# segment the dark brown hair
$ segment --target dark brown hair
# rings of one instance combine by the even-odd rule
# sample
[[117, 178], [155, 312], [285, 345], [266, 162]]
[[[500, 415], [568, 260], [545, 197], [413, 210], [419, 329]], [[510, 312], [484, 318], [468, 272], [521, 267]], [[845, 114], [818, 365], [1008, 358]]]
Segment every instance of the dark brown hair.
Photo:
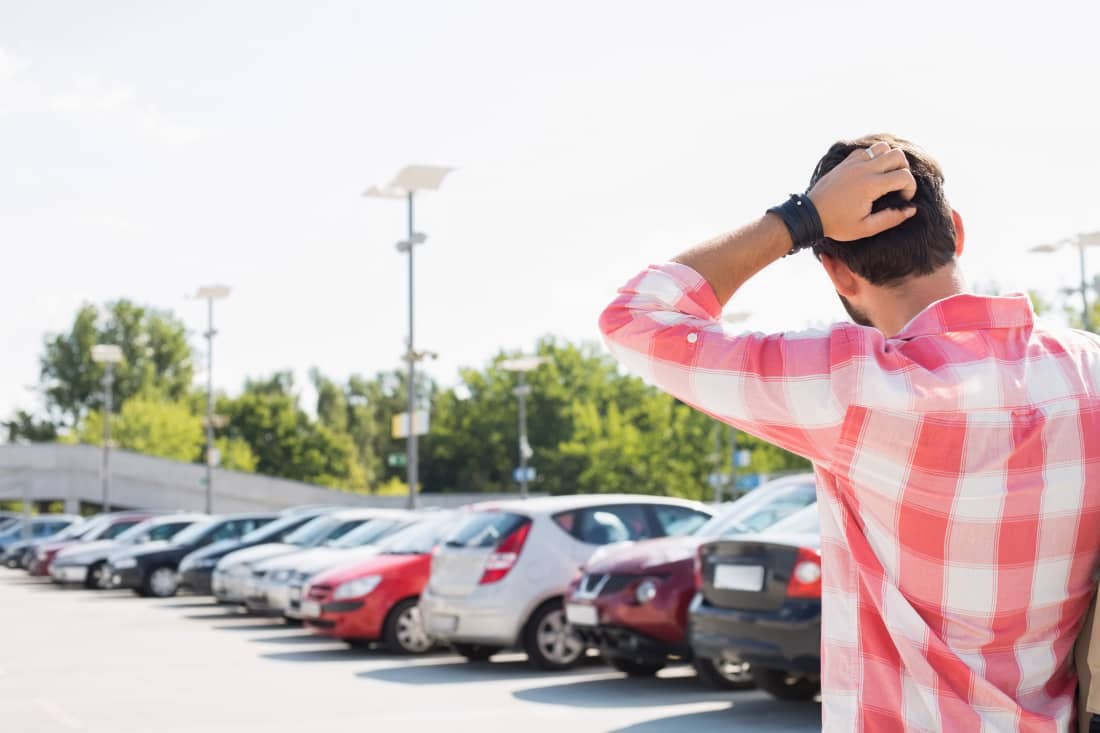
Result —
[[930, 274], [954, 259], [956, 235], [951, 209], [946, 200], [943, 189], [944, 178], [940, 166], [928, 153], [909, 141], [887, 134], [871, 134], [855, 140], [835, 142], [818, 163], [811, 179], [810, 187], [858, 148], [867, 148], [877, 142], [885, 142], [904, 151], [917, 184], [915, 197], [907, 203], [897, 191], [875, 200], [871, 211], [915, 205], [918, 213], [899, 225], [873, 236], [849, 242], [839, 242], [826, 238], [814, 248], [815, 256], [827, 254], [844, 263], [854, 272], [876, 285], [895, 285], [910, 277]]

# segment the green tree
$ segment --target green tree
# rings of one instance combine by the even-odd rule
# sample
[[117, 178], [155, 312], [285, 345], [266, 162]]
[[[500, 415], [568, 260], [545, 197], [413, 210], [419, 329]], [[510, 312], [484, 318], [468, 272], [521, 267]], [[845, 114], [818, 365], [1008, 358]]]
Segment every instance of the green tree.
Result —
[[[186, 403], [167, 402], [155, 397], [136, 396], [127, 400], [116, 417], [112, 418], [112, 441], [121, 448], [145, 454], [183, 461], [195, 461], [200, 455], [204, 441], [202, 420], [191, 412]], [[86, 414], [79, 427], [64, 436], [63, 441], [101, 445], [103, 436], [103, 411], [97, 410]]]
[[58, 431], [56, 425], [48, 419], [41, 419], [23, 410], [17, 410], [9, 420], [0, 423], [7, 434], [7, 441], [12, 443], [23, 442], [54, 442], [58, 436]]

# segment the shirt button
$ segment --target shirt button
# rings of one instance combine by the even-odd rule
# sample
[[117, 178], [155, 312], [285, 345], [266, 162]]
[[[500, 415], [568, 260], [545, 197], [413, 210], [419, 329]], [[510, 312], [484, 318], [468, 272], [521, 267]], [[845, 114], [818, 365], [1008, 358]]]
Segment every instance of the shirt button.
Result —
[[693, 344], [697, 342], [698, 338], [698, 334], [694, 332], [687, 334], [687, 339], [688, 343], [692, 343]]

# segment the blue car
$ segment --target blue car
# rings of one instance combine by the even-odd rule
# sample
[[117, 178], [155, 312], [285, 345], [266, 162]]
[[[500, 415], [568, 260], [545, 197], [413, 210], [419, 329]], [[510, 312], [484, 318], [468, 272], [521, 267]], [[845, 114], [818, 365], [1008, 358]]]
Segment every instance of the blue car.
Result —
[[[27, 548], [35, 541], [52, 537], [83, 520], [77, 515], [54, 514], [34, 516], [28, 520], [20, 518], [11, 524], [7, 524], [0, 534], [0, 562], [9, 567], [19, 567]], [[24, 533], [25, 525], [29, 520], [29, 532]]]
[[690, 607], [689, 632], [695, 656], [725, 663], [747, 663], [757, 686], [775, 697], [786, 700], [811, 700], [820, 691], [821, 587], [820, 526], [816, 503], [786, 518], [763, 533], [704, 543], [697, 556], [698, 591]]

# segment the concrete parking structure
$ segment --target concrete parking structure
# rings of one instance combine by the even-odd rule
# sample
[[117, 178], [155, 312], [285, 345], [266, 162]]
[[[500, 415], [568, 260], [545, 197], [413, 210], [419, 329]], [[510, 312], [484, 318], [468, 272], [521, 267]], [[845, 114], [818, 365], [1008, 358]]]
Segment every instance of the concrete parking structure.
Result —
[[502, 655], [490, 664], [472, 665], [447, 652], [414, 658], [351, 649], [272, 619], [250, 617], [201, 597], [185, 596], [162, 600], [138, 599], [127, 591], [64, 590], [16, 571], [0, 571], [0, 624], [6, 631], [0, 655], [0, 726], [13, 733], [160, 733], [264, 733], [364, 729], [364, 724], [385, 725], [377, 730], [430, 731], [612, 731], [623, 733], [737, 731], [807, 732], [820, 730], [820, 706], [779, 702], [758, 691], [720, 693], [701, 687], [687, 668], [672, 668], [653, 680], [630, 679], [594, 661], [564, 674], [529, 669], [522, 655]]

